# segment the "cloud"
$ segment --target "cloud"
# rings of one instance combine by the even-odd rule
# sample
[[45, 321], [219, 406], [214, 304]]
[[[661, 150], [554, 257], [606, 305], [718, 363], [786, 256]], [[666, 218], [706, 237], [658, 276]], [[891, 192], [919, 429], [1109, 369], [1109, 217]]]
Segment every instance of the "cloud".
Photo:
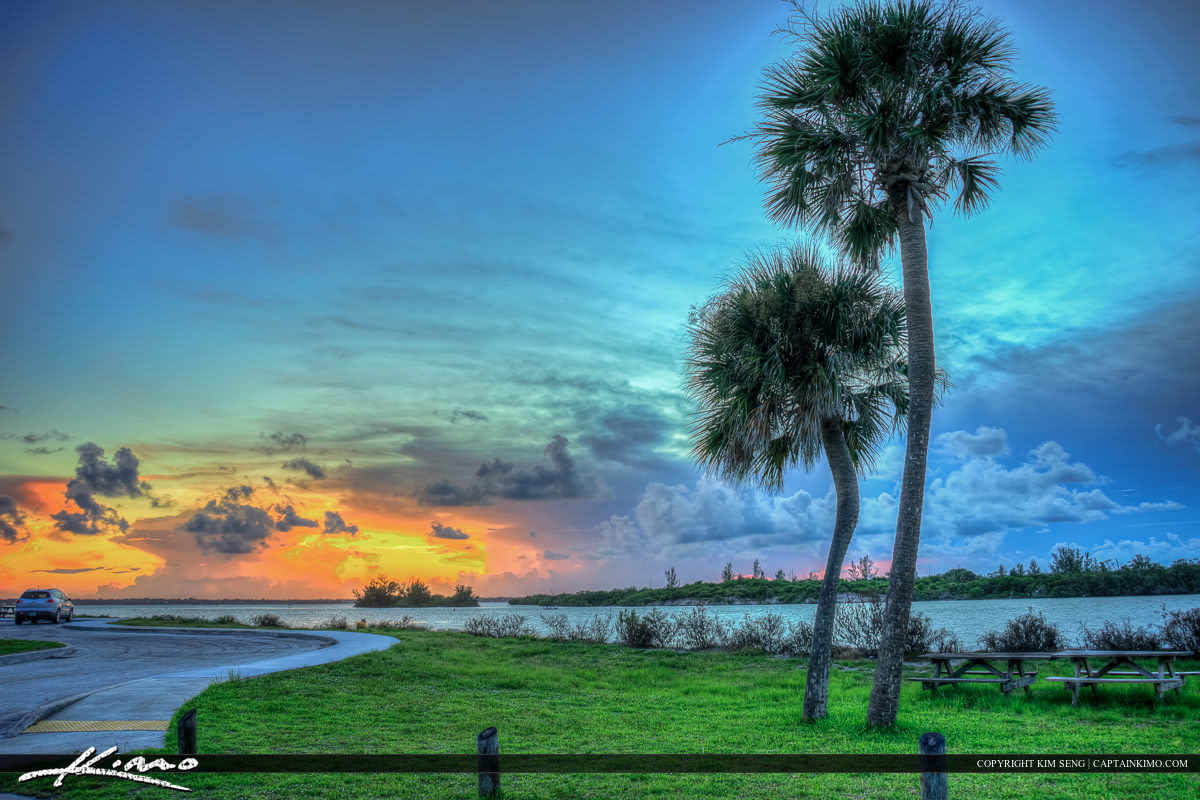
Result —
[[261, 433], [260, 438], [261, 443], [258, 448], [270, 454], [276, 451], [287, 451], [304, 449], [307, 445], [307, 437], [297, 432], [287, 434], [277, 431], [269, 434]]
[[10, 544], [26, 540], [29, 536], [29, 532], [25, 524], [25, 517], [16, 506], [10, 496], [0, 495], [0, 539]]
[[274, 524], [267, 512], [261, 508], [240, 502], [253, 494], [254, 488], [244, 485], [227, 490], [220, 500], [211, 500], [183, 526], [183, 530], [192, 533], [198, 546], [204, 551], [226, 554], [247, 554], [266, 547], [266, 539], [271, 535]]
[[1113, 159], [1113, 166], [1120, 168], [1127, 167], [1138, 167], [1151, 168], [1176, 166], [1200, 160], [1200, 143], [1166, 145], [1147, 150], [1133, 151], [1127, 151], [1120, 154]]
[[488, 417], [481, 412], [469, 409], [456, 408], [450, 415], [449, 420], [451, 424], [458, 424], [463, 421], [476, 422], [484, 422], [488, 421]]
[[1200, 128], [1200, 117], [1183, 115], [1179, 115], [1172, 120], [1178, 125], [1189, 128]]
[[543, 560], [566, 560], [570, 558], [570, 554], [557, 553], [550, 550], [544, 550], [542, 556]]
[[579, 438], [597, 459], [619, 463], [626, 466], [650, 469], [662, 466], [664, 460], [655, 453], [655, 449], [664, 445], [676, 425], [666, 414], [654, 407], [643, 404], [614, 408], [599, 416], [597, 427]]
[[324, 529], [325, 534], [339, 534], [346, 533], [352, 535], [356, 535], [359, 531], [358, 525], [348, 525], [342, 518], [339, 513], [331, 511], [326, 511], [324, 517], [325, 520]]
[[97, 502], [95, 496], [136, 498], [147, 496], [151, 488], [150, 484], [140, 479], [138, 459], [127, 446], [120, 448], [114, 453], [111, 464], [104, 460], [104, 450], [91, 441], [76, 447], [79, 456], [76, 477], [67, 483], [65, 497], [79, 508], [78, 513], [65, 510], [52, 515], [59, 530], [80, 535], [95, 535], [114, 528], [124, 531], [128, 529], [128, 522], [116, 513], [115, 509]]
[[[1008, 450], [1005, 430], [981, 426], [974, 434], [961, 430], [939, 437], [939, 444], [960, 461], [955, 469], [930, 481], [925, 492], [922, 525], [922, 551], [924, 555], [996, 550], [1009, 533], [1061, 523], [1095, 523], [1118, 515], [1175, 511], [1184, 507], [1173, 500], [1125, 504], [1112, 499], [1098, 487], [1106, 481], [1087, 465], [1074, 460], [1058, 442], [1048, 441], [1031, 450], [1020, 464], [1009, 467], [999, 462], [995, 455]], [[631, 515], [616, 515], [592, 529], [590, 552], [596, 557], [648, 557], [684, 554], [718, 543], [749, 549], [824, 543], [832, 531], [837, 501], [832, 489], [822, 498], [801, 490], [788, 497], [772, 496], [705, 478], [692, 487], [649, 483]], [[890, 492], [862, 498], [855, 546], [876, 550], [890, 546], [898, 501]]]
[[326, 471], [321, 467], [306, 458], [297, 458], [286, 462], [281, 465], [283, 469], [292, 471], [303, 472], [307, 474], [310, 478], [319, 480], [327, 477]]
[[431, 529], [429, 536], [436, 538], [452, 540], [465, 540], [471, 538], [468, 534], [459, 529], [443, 525], [435, 520], [431, 525]]
[[26, 444], [33, 445], [48, 441], [67, 441], [70, 437], [66, 434], [53, 428], [52, 430], [42, 434], [32, 433], [28, 433], [21, 435], [9, 433], [0, 434], [0, 439], [4, 439], [8, 440], [17, 439]]
[[49, 448], [40, 446], [38, 447], [26, 448], [25, 453], [32, 455], [48, 455], [60, 452], [65, 448], [60, 447], [58, 448]]
[[32, 570], [32, 572], [55, 574], [67, 574], [72, 575], [95, 571], [101, 571], [106, 569], [103, 567], [92, 567], [88, 568], [62, 568], [50, 569]]
[[294, 509], [292, 505], [283, 506], [275, 505], [275, 511], [283, 516], [275, 521], [275, 528], [282, 532], [288, 531], [295, 527], [309, 527], [314, 528], [318, 527], [318, 522], [301, 517]]
[[1164, 433], [1164, 427], [1160, 424], [1155, 425], [1155, 432], [1159, 439], [1166, 442], [1170, 446], [1187, 443], [1200, 453], [1200, 425], [1195, 424], [1187, 417], [1180, 417], [1176, 418], [1177, 429], [1168, 434]]
[[593, 476], [581, 474], [568, 450], [568, 440], [557, 433], [543, 451], [548, 465], [534, 465], [522, 468], [497, 458], [490, 463], [483, 463], [476, 471], [473, 484], [457, 485], [445, 480], [426, 486], [419, 494], [419, 500], [423, 505], [446, 506], [483, 505], [494, 499], [526, 501], [588, 498], [597, 496], [601, 485]]
[[987, 458], [1008, 455], [1009, 451], [1006, 432], [1002, 429], [989, 427], [980, 425], [974, 435], [961, 430], [939, 435], [936, 439], [936, 443], [952, 456], [960, 460], [971, 458]]
[[180, 202], [172, 211], [168, 217], [168, 222], [175, 227], [192, 232], [225, 238], [242, 239], [257, 236], [266, 232], [265, 226], [248, 211], [247, 202], [233, 198], [198, 198]]

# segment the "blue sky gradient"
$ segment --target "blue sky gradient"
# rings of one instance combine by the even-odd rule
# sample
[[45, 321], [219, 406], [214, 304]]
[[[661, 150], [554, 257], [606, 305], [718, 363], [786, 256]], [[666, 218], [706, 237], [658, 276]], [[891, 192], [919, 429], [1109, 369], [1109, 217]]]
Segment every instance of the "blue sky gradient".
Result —
[[[16, 504], [0, 584], [16, 591], [39, 563], [73, 576], [75, 590], [137, 595], [259, 593], [253, 575], [270, 575], [269, 596], [342, 595], [375, 572], [473, 584], [486, 594], [657, 583], [672, 565], [683, 580], [716, 579], [725, 561], [747, 573], [754, 558], [799, 576], [821, 568], [833, 517], [828, 471], [792, 475], [779, 498], [705, 481], [691, 464], [680, 370], [688, 308], [707, 299], [746, 250], [805, 236], [767, 223], [747, 141], [721, 144], [753, 127], [760, 70], [791, 52], [772, 32], [789, 17], [783, 2], [414, 2], [398, 3], [10, 2], [0, 8], [0, 275], [3, 281], [0, 493]], [[1196, 4], [1010, 1], [981, 6], [1013, 33], [1017, 80], [1050, 86], [1062, 122], [1050, 148], [1029, 162], [1008, 160], [991, 208], [970, 220], [939, 210], [929, 231], [937, 356], [956, 386], [935, 414], [920, 570], [992, 569], [1072, 543], [1122, 562], [1143, 551], [1160, 561], [1200, 555], [1200, 183], [1200, 110]], [[80, 535], [53, 523], [86, 442], [133, 452], [151, 492], [98, 493], [131, 524]], [[270, 511], [290, 503], [316, 521], [331, 510], [360, 529], [277, 528], [224, 549], [195, 528], [196, 513], [240, 484], [256, 487], [240, 504]], [[863, 487], [864, 513], [851, 553], [889, 560], [902, 440]], [[211, 579], [189, 583], [183, 562], [203, 556]], [[321, 478], [283, 465], [301, 457], [320, 467]], [[90, 570], [97, 554], [117, 565]]]

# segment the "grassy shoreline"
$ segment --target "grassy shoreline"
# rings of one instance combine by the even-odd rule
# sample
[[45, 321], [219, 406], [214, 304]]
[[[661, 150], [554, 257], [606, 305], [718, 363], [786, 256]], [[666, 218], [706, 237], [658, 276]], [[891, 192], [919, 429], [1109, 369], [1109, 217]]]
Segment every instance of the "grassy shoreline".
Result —
[[[838, 661], [831, 676], [829, 719], [810, 725], [798, 721], [806, 660], [741, 653], [649, 650], [538, 639], [483, 639], [452, 632], [372, 630], [396, 637], [398, 646], [330, 664], [212, 685], [179, 711], [199, 707], [201, 753], [473, 753], [475, 734], [491, 724], [500, 728], [502, 753], [912, 753], [921, 734], [934, 729], [946, 735], [950, 753], [1200, 753], [1200, 698], [1195, 681], [1157, 707], [1147, 687], [1109, 687], [1073, 708], [1064, 689], [1039, 680], [1030, 699], [1019, 693], [1007, 698], [992, 687], [958, 687], [931, 698], [915, 683], [904, 686], [899, 724], [887, 732], [867, 729], [864, 718], [874, 664], [866, 661]], [[826, 797], [910, 798], [918, 795], [914, 775], [696, 775], [505, 775], [505, 797], [533, 798]], [[180, 779], [199, 796], [216, 799], [283, 798], [476, 797], [473, 775], [214, 775], [192, 774]], [[1178, 800], [1195, 796], [1195, 775], [1030, 775], [950, 775], [951, 792], [958, 796], [1055, 799], [1133, 795]], [[71, 799], [102, 800], [140, 796], [139, 789], [100, 780], [72, 780]], [[2, 776], [0, 789], [15, 790], [15, 776]], [[1050, 662], [1043, 673], [1059, 674], [1067, 665]], [[176, 746], [171, 722], [165, 753]], [[20, 790], [46, 790], [50, 781]]]

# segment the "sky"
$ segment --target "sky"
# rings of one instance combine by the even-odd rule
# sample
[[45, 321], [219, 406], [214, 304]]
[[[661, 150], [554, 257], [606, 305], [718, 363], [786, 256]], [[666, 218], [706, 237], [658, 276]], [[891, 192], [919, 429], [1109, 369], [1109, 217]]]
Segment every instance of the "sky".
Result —
[[[729, 141], [753, 127], [762, 69], [792, 53], [775, 31], [788, 20], [789, 6], [776, 0], [295, 2], [13, 2], [0, 8], [0, 586], [0, 596], [49, 585], [80, 597], [343, 598], [372, 577], [421, 578], [441, 592], [463, 582], [485, 597], [662, 584], [672, 566], [683, 582], [718, 579], [723, 565], [803, 577], [824, 569], [835, 504], [827, 466], [793, 471], [777, 495], [707, 479], [689, 458], [691, 407], [682, 374], [689, 308], [711, 298], [747, 251], [808, 236], [767, 222], [748, 141]], [[1122, 563], [1140, 551], [1163, 563], [1200, 556], [1200, 61], [1192, 39], [1200, 13], [1195, 3], [989, 0], [980, 9], [1007, 27], [1019, 52], [1014, 77], [1050, 87], [1061, 121], [1051, 146], [1028, 162], [1008, 158], [991, 207], [970, 219], [937, 208], [928, 234], [937, 358], [955, 386], [934, 414], [918, 573], [1041, 562], [1064, 543]], [[862, 515], [849, 555], [889, 564], [904, 442], [897, 436], [862, 485]]]

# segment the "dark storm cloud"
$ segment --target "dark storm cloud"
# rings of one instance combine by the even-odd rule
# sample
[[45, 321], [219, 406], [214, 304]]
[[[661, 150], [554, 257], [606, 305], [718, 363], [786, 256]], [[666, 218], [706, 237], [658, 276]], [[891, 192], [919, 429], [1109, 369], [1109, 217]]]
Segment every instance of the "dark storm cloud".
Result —
[[287, 461], [280, 466], [286, 470], [306, 473], [311, 479], [324, 479], [327, 475], [326, 471], [320, 466], [305, 458], [298, 458]]
[[359, 531], [358, 525], [348, 525], [343, 519], [338, 512], [326, 511], [324, 516], [325, 520], [324, 529], [324, 533], [329, 534], [344, 534], [356, 535]]
[[297, 432], [287, 434], [278, 431], [268, 434], [260, 434], [261, 445], [257, 448], [271, 454], [276, 451], [287, 451], [304, 449], [307, 445], [307, 437]]
[[449, 526], [445, 526], [435, 521], [431, 523], [431, 530], [428, 535], [435, 538], [454, 540], [463, 540], [468, 539], [471, 537], [461, 530]]
[[203, 551], [227, 554], [247, 554], [266, 547], [266, 539], [271, 535], [274, 524], [266, 510], [240, 502], [254, 493], [250, 486], [240, 486], [228, 490], [219, 501], [211, 500], [183, 526], [183, 530], [193, 534], [197, 544]]
[[449, 420], [451, 424], [458, 424], [463, 421], [476, 422], [484, 422], [488, 421], [488, 417], [481, 412], [469, 409], [456, 408], [450, 415]]
[[0, 539], [11, 544], [28, 538], [29, 532], [25, 524], [25, 517], [19, 510], [10, 496], [0, 495]]
[[276, 529], [282, 532], [288, 531], [295, 527], [307, 527], [314, 528], [318, 527], [318, 522], [301, 517], [294, 509], [292, 505], [282, 506], [278, 504], [275, 508], [276, 513], [282, 515], [275, 523]]
[[630, 467], [654, 468], [663, 466], [664, 460], [654, 452], [656, 448], [663, 446], [676, 426], [668, 416], [660, 410], [647, 405], [632, 405], [615, 408], [598, 416], [596, 426], [592, 431], [581, 436], [580, 441], [589, 448], [597, 459], [619, 463]]
[[114, 453], [111, 464], [104, 459], [104, 450], [91, 441], [76, 448], [79, 455], [79, 464], [76, 469], [76, 477], [67, 483], [65, 497], [79, 508], [78, 513], [65, 510], [52, 515], [60, 531], [84, 535], [95, 535], [114, 528], [124, 531], [128, 529], [128, 522], [118, 515], [115, 509], [97, 502], [96, 496], [137, 498], [147, 496], [151, 488], [150, 484], [140, 479], [138, 459], [127, 446], [120, 448]]
[[450, 506], [485, 504], [495, 499], [527, 501], [588, 498], [596, 496], [600, 489], [599, 481], [592, 476], [580, 473], [568, 449], [568, 440], [557, 433], [546, 447], [543, 454], [548, 465], [543, 464], [521, 467], [498, 458], [479, 467], [471, 484], [460, 486], [444, 480], [427, 486], [418, 495], [424, 505]]

